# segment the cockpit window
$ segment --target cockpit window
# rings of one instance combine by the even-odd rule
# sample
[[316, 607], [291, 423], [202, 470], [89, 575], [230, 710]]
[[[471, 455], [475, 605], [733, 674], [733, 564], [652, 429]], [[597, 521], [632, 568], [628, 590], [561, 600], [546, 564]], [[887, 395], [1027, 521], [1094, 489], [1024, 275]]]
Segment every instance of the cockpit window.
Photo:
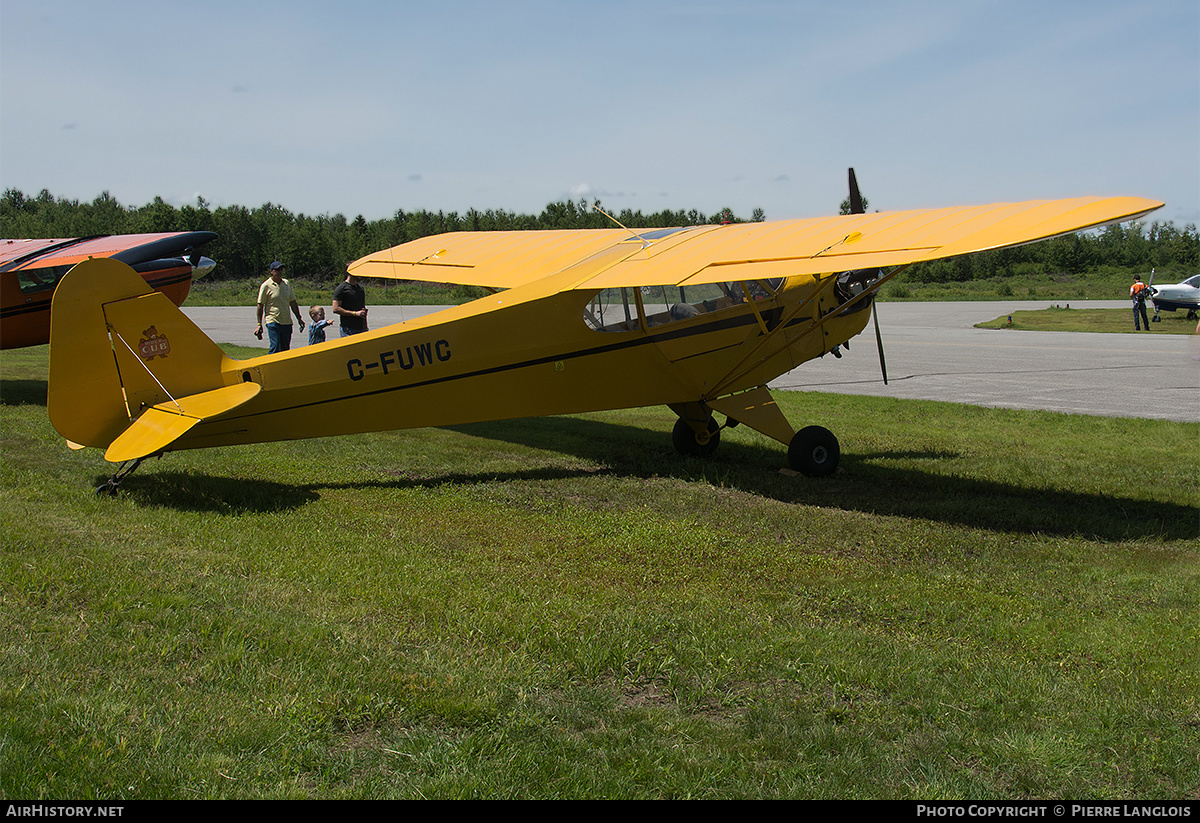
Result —
[[18, 284], [23, 294], [31, 294], [53, 290], [60, 278], [72, 267], [69, 265], [54, 266], [17, 271]]
[[594, 330], [608, 332], [634, 331], [642, 327], [651, 328], [685, 320], [745, 303], [747, 290], [752, 301], [770, 300], [784, 282], [780, 279], [752, 281], [746, 284], [735, 282], [717, 283], [683, 287], [667, 286], [650, 286], [607, 289], [595, 295], [584, 311], [585, 322]]
[[639, 328], [639, 315], [634, 288], [611, 288], [603, 290], [596, 294], [584, 309], [584, 319], [588, 326], [596, 331], [609, 332], [633, 331]]

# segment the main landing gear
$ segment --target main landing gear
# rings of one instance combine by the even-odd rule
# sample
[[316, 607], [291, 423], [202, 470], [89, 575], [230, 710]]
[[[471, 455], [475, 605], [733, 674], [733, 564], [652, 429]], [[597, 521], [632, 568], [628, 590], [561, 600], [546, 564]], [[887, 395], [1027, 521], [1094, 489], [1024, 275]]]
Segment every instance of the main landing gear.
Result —
[[[710, 416], [707, 421], [707, 429], [704, 433], [695, 431], [689, 423], [681, 418], [676, 421], [672, 434], [672, 441], [676, 451], [682, 455], [696, 457], [707, 457], [714, 453], [719, 446], [721, 426]], [[728, 420], [726, 425], [730, 424]]]
[[[791, 469], [810, 477], [823, 477], [832, 475], [837, 469], [840, 458], [840, 447], [836, 436], [826, 428], [814, 425], [806, 427], [793, 435], [788, 443], [788, 462]], [[709, 416], [703, 431], [699, 431], [682, 417], [676, 421], [672, 434], [672, 442], [677, 452], [685, 456], [704, 457], [712, 455], [719, 446], [721, 429], [738, 425], [738, 421], [729, 417], [724, 427]]]
[[840, 458], [840, 448], [837, 438], [826, 428], [814, 425], [803, 428], [792, 437], [788, 449], [789, 466], [794, 470], [811, 477], [822, 477], [831, 475], [836, 471]]

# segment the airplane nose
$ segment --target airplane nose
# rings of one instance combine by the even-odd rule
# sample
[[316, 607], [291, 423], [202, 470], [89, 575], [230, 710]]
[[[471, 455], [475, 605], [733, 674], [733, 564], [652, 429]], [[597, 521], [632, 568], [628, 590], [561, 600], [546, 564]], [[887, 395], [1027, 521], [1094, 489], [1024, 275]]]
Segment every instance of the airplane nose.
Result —
[[840, 302], [844, 302], [860, 294], [872, 285], [882, 274], [881, 269], [862, 269], [843, 272], [837, 276], [836, 287]]
[[201, 277], [209, 273], [215, 268], [216, 262], [210, 258], [201, 256], [198, 261], [194, 264], [192, 275], [193, 279]]

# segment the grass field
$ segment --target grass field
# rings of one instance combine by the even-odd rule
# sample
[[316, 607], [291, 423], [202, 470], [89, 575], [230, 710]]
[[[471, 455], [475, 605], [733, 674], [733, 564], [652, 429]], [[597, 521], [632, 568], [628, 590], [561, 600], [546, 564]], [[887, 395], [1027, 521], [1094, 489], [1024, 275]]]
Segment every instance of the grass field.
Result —
[[[925, 301], [973, 301], [1002, 299], [1075, 302], [1086, 300], [1128, 300], [1134, 271], [1121, 269], [1106, 268], [1079, 274], [1025, 272], [961, 282], [930, 283], [912, 282], [904, 274], [883, 288], [882, 300]], [[1157, 272], [1156, 283], [1175, 283], [1194, 273], [1186, 270]], [[1150, 271], [1137, 272], [1145, 282], [1149, 280]]]
[[[1131, 309], [1072, 309], [1067, 305], [1058, 307], [1035, 310], [1018, 310], [985, 323], [976, 324], [977, 328], [1047, 331], [1146, 334], [1146, 330], [1138, 331], [1134, 329]], [[1196, 334], [1198, 321], [1188, 319], [1185, 312], [1161, 312], [1159, 322], [1153, 322], [1153, 311], [1147, 311], [1151, 321], [1147, 330], [1152, 334]]]
[[783, 474], [784, 448], [743, 427], [724, 431], [721, 450], [708, 461], [678, 458], [670, 447], [671, 412], [652, 409], [171, 454], [145, 465], [111, 498], [92, 493], [111, 469], [94, 450], [70, 452], [46, 421], [46, 347], [4, 353], [0, 365], [0, 486], [3, 492], [3, 609], [0, 613], [0, 797], [15, 799], [251, 798], [1083, 798], [1200, 799], [1200, 426], [807, 393], [776, 394], [792, 422], [824, 422], [842, 438], [842, 470], [823, 481]]

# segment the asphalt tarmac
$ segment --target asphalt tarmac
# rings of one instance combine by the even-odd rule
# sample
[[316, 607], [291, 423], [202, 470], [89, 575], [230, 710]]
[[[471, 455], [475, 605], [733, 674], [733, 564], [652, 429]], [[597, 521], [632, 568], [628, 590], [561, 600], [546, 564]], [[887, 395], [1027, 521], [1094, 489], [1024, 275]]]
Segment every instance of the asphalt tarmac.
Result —
[[[951, 401], [989, 407], [1029, 409], [1118, 417], [1163, 419], [1190, 422], [1200, 422], [1200, 335], [1039, 332], [977, 329], [972, 326], [1020, 310], [1047, 308], [1049, 303], [1011, 302], [879, 303], [879, 318], [889, 382], [883, 385], [873, 325], [851, 341], [852, 350], [839, 359], [826, 355], [772, 381], [773, 388]], [[1070, 304], [1076, 308], [1129, 308], [1126, 301], [1090, 301]]]
[[[879, 317], [889, 382], [883, 383], [872, 324], [853, 341], [840, 359], [830, 355], [807, 363], [771, 382], [771, 388], [957, 402], [989, 407], [1029, 409], [1118, 417], [1200, 422], [1200, 335], [1038, 332], [976, 329], [973, 325], [1019, 310], [1047, 308], [1051, 303], [1028, 301], [945, 303], [879, 303]], [[185, 308], [185, 313], [215, 341], [265, 348], [265, 343], [254, 338], [255, 307]], [[372, 330], [414, 318], [441, 308], [380, 306], [368, 309]], [[1070, 304], [1076, 308], [1128, 308], [1126, 301], [1089, 301]], [[295, 334], [293, 349], [307, 343], [307, 331]], [[337, 336], [336, 323], [328, 337]]]

